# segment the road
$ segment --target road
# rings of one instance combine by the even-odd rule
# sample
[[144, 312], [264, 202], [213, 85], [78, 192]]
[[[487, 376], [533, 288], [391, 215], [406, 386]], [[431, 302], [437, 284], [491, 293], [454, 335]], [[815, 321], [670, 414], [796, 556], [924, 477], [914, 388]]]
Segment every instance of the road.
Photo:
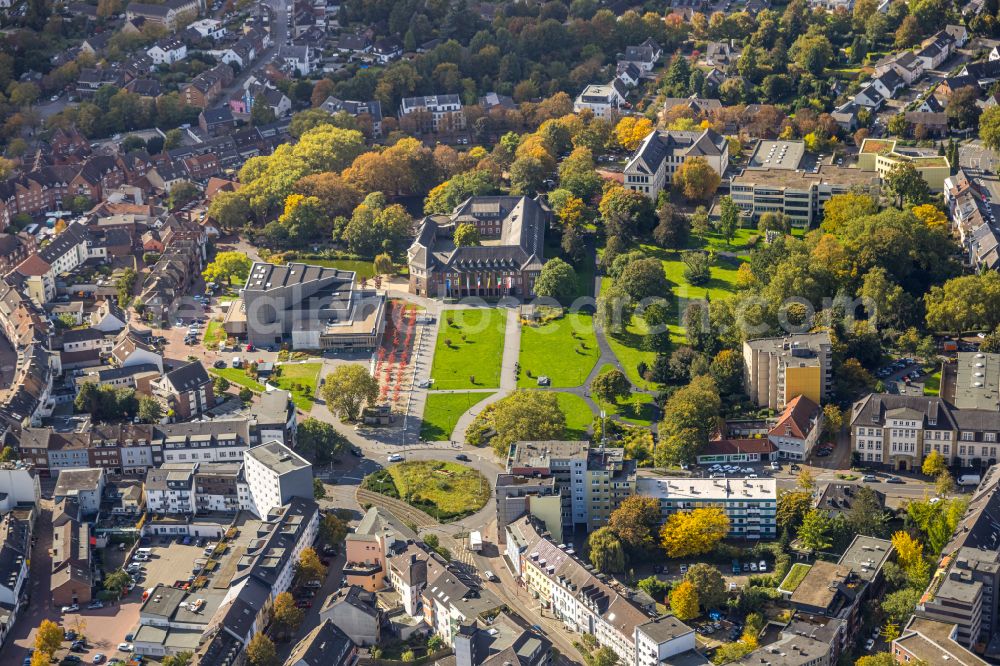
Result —
[[232, 84], [220, 93], [220, 99], [229, 99], [234, 92], [242, 89], [244, 84], [251, 75], [259, 76], [261, 70], [264, 64], [271, 62], [272, 57], [285, 42], [288, 36], [288, 6], [284, 0], [270, 0], [267, 4], [274, 13], [271, 25], [271, 33], [272, 39], [271, 46], [258, 54], [251, 67], [247, 68], [234, 78]]

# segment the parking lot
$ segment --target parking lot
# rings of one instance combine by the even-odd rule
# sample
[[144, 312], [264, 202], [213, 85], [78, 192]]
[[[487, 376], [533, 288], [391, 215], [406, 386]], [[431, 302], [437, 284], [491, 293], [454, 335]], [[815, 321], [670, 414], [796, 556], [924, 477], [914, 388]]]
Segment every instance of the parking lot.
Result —
[[[75, 632], [77, 637], [84, 637], [84, 644], [72, 651], [84, 662], [94, 663], [95, 655], [101, 654], [104, 661], [116, 658], [124, 660], [128, 654], [117, 649], [138, 624], [141, 596], [134, 591], [121, 601], [105, 604], [103, 608], [91, 610], [84, 607], [80, 612], [63, 614], [61, 625], [66, 632]], [[67, 633], [67, 639], [64, 643], [64, 647], [69, 648], [72, 643], [72, 633]]]
[[876, 376], [883, 381], [887, 392], [903, 395], [923, 396], [927, 374], [923, 367], [913, 358], [903, 358], [881, 368], [876, 372]]
[[195, 560], [205, 560], [204, 546], [199, 547], [194, 539], [188, 546], [178, 542], [174, 539], [164, 542], [167, 537], [152, 537], [149, 547], [152, 551], [148, 561], [131, 563], [128, 567], [139, 570], [138, 575], [133, 574], [139, 588], [148, 589], [158, 584], [171, 586], [177, 581], [186, 581], [195, 574]]

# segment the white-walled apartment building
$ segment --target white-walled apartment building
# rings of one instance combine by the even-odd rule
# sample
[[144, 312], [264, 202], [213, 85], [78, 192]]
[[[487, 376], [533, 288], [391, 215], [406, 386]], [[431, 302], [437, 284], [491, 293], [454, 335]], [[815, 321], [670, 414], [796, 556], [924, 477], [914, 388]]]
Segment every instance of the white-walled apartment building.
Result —
[[272, 441], [249, 449], [244, 456], [244, 474], [248, 489], [253, 511], [259, 516], [265, 516], [274, 508], [286, 504], [294, 497], [311, 498], [313, 494], [312, 485], [313, 474], [311, 464], [278, 441]]
[[702, 157], [720, 176], [725, 173], [729, 160], [727, 139], [711, 129], [700, 131], [653, 130], [644, 140], [624, 169], [624, 184], [626, 188], [643, 193], [655, 201], [661, 191], [671, 184], [673, 175], [685, 160], [692, 157]]
[[429, 123], [421, 123], [420, 131], [458, 130], [465, 129], [465, 118], [460, 97], [456, 94], [426, 96], [402, 98], [399, 114], [401, 119], [406, 116], [413, 114], [427, 114]]
[[921, 469], [924, 457], [932, 451], [939, 451], [948, 462], [965, 467], [976, 467], [994, 464], [998, 458], [1000, 427], [1000, 412], [983, 409], [958, 409], [936, 397], [904, 396], [889, 394], [871, 394], [853, 405], [851, 419], [852, 451], [864, 461], [901, 471]]
[[595, 636], [599, 644], [611, 648], [623, 663], [630, 666], [656, 666], [666, 659], [695, 649], [694, 630], [673, 617], [650, 618], [643, 609], [629, 599], [625, 589], [597, 578], [575, 555], [572, 549], [552, 542], [544, 531], [542, 524], [529, 516], [525, 516], [507, 526], [506, 552], [521, 581], [542, 600], [548, 603], [552, 611], [568, 630], [578, 633], [589, 633]]
[[660, 502], [662, 523], [673, 513], [691, 511], [695, 509], [711, 507], [722, 508], [731, 523], [728, 538], [767, 539], [776, 537], [776, 479], [725, 478], [720, 479], [660, 477], [641, 477], [637, 480], [636, 489], [638, 495], [655, 498]]

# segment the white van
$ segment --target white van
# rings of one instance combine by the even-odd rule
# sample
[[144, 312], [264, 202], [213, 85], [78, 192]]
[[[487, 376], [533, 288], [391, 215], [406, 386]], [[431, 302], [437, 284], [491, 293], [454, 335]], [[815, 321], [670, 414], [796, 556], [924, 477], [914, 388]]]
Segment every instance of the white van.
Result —
[[239, 356], [233, 358], [231, 364], [233, 369], [234, 368], [239, 368], [242, 366], [242, 362]]
[[957, 484], [961, 486], [976, 486], [980, 483], [981, 479], [980, 475], [976, 474], [964, 474], [959, 476], [957, 480]]
[[147, 547], [143, 547], [137, 549], [136, 553], [148, 557], [152, 555], [152, 549]]

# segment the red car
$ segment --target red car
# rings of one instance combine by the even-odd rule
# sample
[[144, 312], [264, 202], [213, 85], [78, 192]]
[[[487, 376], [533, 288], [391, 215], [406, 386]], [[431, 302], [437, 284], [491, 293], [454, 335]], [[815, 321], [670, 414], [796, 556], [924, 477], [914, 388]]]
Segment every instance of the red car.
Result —
[[250, 352], [254, 351], [254, 346], [251, 344], [247, 344], [249, 345], [246, 345], [245, 351]]
[[295, 603], [296, 607], [301, 608], [307, 609], [312, 607], [312, 602], [308, 600], [300, 600]]

